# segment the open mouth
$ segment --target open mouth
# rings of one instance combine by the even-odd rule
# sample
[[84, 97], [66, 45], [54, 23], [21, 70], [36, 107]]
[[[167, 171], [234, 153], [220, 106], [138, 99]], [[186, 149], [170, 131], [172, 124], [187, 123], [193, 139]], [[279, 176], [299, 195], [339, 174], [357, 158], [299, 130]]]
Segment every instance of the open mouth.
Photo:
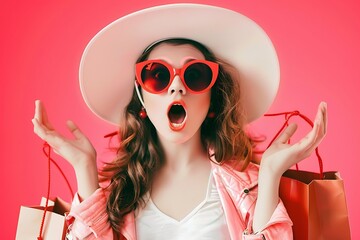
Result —
[[178, 102], [174, 102], [169, 108], [168, 113], [168, 117], [170, 125], [170, 128], [176, 131], [178, 131], [184, 128], [186, 120], [186, 111], [182, 103]]

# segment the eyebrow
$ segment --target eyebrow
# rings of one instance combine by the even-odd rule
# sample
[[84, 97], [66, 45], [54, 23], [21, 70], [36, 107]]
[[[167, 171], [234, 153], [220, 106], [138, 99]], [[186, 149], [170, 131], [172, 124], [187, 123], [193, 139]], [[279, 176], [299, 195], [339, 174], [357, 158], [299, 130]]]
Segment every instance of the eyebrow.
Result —
[[188, 59], [187, 59], [183, 62], [182, 63], [183, 65], [187, 63], [198, 59], [194, 58], [192, 58], [188, 57]]
[[[180, 63], [182, 66], [188, 63], [189, 62], [196, 60], [198, 59], [193, 57], [187, 56], [185, 56], [181, 61]], [[171, 60], [164, 56], [162, 56], [155, 59], [159, 60], [164, 61], [173, 66], [174, 64]]]

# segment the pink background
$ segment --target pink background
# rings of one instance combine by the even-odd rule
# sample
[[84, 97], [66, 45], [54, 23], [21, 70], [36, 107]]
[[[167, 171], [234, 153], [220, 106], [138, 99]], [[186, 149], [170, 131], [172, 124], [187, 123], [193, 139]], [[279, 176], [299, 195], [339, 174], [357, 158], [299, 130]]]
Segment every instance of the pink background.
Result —
[[[34, 135], [31, 122], [35, 99], [40, 99], [44, 101], [53, 124], [58, 130], [65, 132], [64, 122], [69, 119], [76, 121], [98, 149], [99, 160], [105, 160], [109, 157], [105, 148], [107, 141], [101, 137], [114, 129], [92, 115], [82, 100], [77, 82], [78, 66], [82, 51], [92, 36], [104, 26], [121, 16], [142, 8], [176, 1], [145, 0], [129, 1], [9, 1], [0, 2], [1, 42], [0, 46], [1, 116], [1, 158], [2, 164], [0, 177], [2, 182], [1, 213], [1, 239], [14, 239], [20, 205], [30, 205], [37, 204], [42, 196], [46, 194], [47, 178], [47, 164], [42, 152], [42, 142]], [[329, 110], [329, 124], [327, 137], [319, 147], [324, 159], [325, 170], [336, 170], [340, 171], [345, 183], [353, 239], [360, 239], [360, 229], [356, 226], [360, 224], [358, 184], [360, 180], [358, 155], [360, 127], [359, 107], [360, 51], [360, 4], [355, 0], [340, 1], [318, 0], [286, 1], [288, 0], [256, 1], [209, 0], [192, 2], [212, 4], [233, 9], [243, 13], [257, 22], [267, 31], [277, 49], [281, 66], [281, 84], [278, 97], [269, 112], [276, 112], [296, 109], [313, 118], [318, 104], [322, 100], [328, 101]], [[263, 118], [254, 124], [255, 133], [265, 133], [270, 138], [282, 122], [278, 119]], [[70, 200], [70, 195], [63, 180], [53, 167], [51, 194]], [[73, 171], [66, 162], [59, 158], [55, 157], [66, 173], [74, 188], [76, 184]], [[313, 157], [300, 165], [302, 169], [318, 171]], [[301, 132], [310, 129], [305, 124], [300, 126]]]

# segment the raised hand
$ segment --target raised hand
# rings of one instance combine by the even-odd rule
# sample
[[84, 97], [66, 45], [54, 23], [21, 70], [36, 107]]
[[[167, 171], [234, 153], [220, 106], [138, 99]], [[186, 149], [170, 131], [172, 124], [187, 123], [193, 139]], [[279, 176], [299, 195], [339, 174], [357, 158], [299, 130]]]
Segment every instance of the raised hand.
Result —
[[34, 132], [41, 138], [49, 144], [54, 150], [54, 151], [65, 159], [74, 167], [75, 167], [82, 163], [79, 161], [95, 161], [96, 157], [96, 153], [92, 145], [88, 139], [78, 128], [72, 121], [68, 121], [67, 124], [68, 129], [70, 130], [74, 137], [72, 140], [63, 136], [54, 129], [48, 119], [46, 111], [42, 102], [38, 100], [35, 103], [35, 115], [32, 121], [34, 125]]
[[270, 169], [276, 174], [280, 176], [288, 169], [295, 164], [306, 158], [310, 156], [311, 154], [320, 143], [323, 139], [326, 133], [327, 125], [327, 108], [326, 103], [322, 102], [319, 106], [312, 130], [303, 138], [295, 144], [289, 145], [288, 141], [295, 132], [297, 128], [296, 124], [290, 124], [284, 131], [273, 143], [265, 152], [262, 157], [261, 165], [266, 166], [266, 168]]
[[35, 114], [32, 120], [34, 127], [34, 131], [39, 137], [45, 141], [52, 147], [54, 151], [68, 161], [73, 167], [77, 176], [79, 196], [80, 195], [85, 198], [98, 188], [98, 184], [96, 160], [96, 151], [89, 140], [72, 121], [67, 121], [67, 127], [72, 134], [74, 138], [67, 138], [55, 130], [49, 120], [44, 106], [40, 100], [35, 100]]

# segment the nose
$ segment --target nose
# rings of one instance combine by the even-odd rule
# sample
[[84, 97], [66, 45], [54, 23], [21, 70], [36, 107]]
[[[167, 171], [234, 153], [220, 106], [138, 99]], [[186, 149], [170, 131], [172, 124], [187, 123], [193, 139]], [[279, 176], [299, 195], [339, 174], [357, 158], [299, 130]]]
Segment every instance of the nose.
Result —
[[173, 80], [168, 90], [169, 95], [170, 94], [174, 94], [179, 93], [183, 95], [187, 94], [186, 93], [186, 89], [183, 83], [178, 75], [176, 75]]

